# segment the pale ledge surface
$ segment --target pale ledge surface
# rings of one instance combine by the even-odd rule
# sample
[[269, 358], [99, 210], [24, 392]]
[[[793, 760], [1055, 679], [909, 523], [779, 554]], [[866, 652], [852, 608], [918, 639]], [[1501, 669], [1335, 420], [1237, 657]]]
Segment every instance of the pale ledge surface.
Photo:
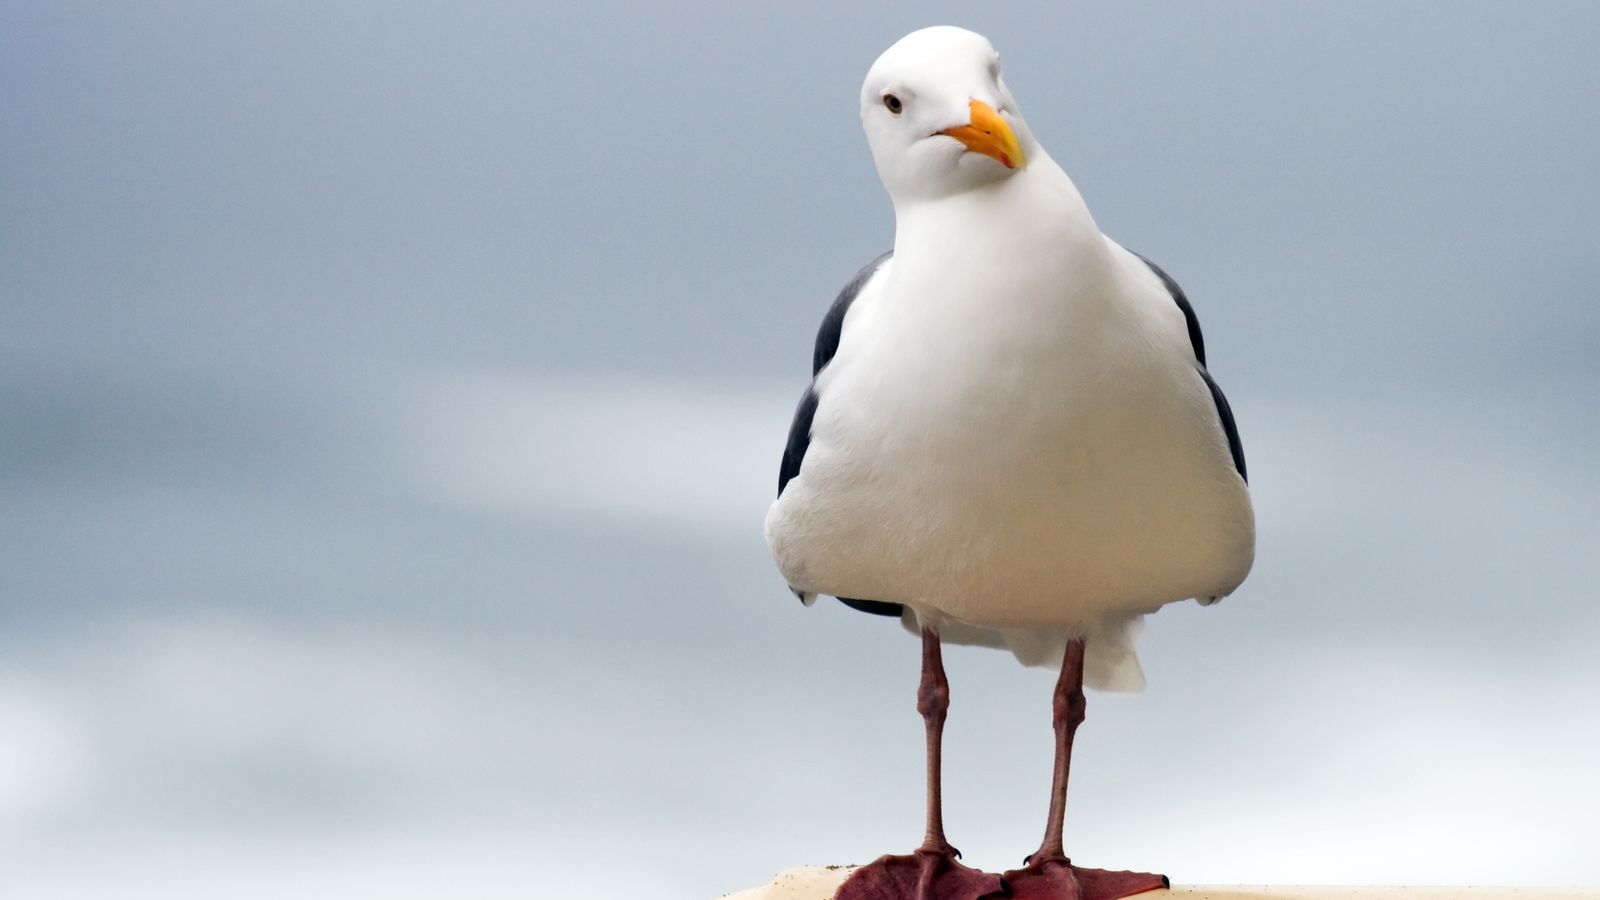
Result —
[[[1279, 887], [1269, 886], [1178, 886], [1169, 890], [1149, 892], [1138, 896], [1158, 900], [1182, 898], [1189, 900], [1581, 900], [1598, 900], [1600, 888], [1420, 887], [1354, 886]], [[839, 886], [848, 876], [855, 866], [799, 867], [781, 872], [769, 885], [727, 895], [721, 900], [830, 900]]]

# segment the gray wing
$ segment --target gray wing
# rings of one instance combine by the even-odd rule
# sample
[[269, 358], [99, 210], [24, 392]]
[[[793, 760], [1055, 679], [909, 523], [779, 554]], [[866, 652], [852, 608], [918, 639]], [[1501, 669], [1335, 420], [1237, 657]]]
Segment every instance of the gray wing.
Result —
[[[836, 354], [841, 338], [846, 315], [868, 281], [893, 254], [892, 250], [880, 255], [858, 271], [840, 292], [823, 318], [817, 334], [813, 355], [813, 376], [796, 409], [780, 464], [778, 491], [780, 497], [786, 486], [799, 472], [808, 447], [818, 402], [814, 379]], [[900, 617], [904, 608], [896, 603], [848, 598], [837, 598], [844, 604], [858, 610], [877, 615]], [[796, 595], [806, 602], [806, 596], [797, 591]]]
[[1197, 369], [1209, 389], [1228, 443], [1231, 457], [1236, 469], [1244, 480], [1248, 482], [1247, 467], [1241, 440], [1231, 406], [1220, 387], [1207, 369], [1203, 337], [1196, 313], [1181, 287], [1160, 267], [1148, 259], [1135, 252], [1135, 256], [1147, 265], [1161, 281], [1185, 317], [1190, 342], [1198, 364]]

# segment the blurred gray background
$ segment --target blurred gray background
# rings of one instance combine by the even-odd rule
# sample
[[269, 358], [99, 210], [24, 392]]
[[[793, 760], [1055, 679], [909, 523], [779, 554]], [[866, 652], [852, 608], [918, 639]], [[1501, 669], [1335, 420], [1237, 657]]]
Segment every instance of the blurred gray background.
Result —
[[[858, 82], [878, 52], [913, 27], [953, 22], [991, 36], [1030, 126], [1074, 177], [1107, 233], [1165, 266], [1189, 291], [1243, 430], [1260, 522], [1258, 565], [1245, 587], [1218, 608], [1172, 607], [1150, 621], [1143, 697], [1092, 697], [1074, 772], [1068, 850], [1090, 865], [1162, 867], [1183, 882], [1597, 883], [1600, 482], [1600, 263], [1597, 259], [1600, 4], [1144, 2], [948, 5], [864, 11], [858, 5], [309, 3], [0, 3], [0, 893], [7, 897], [715, 897], [795, 864], [858, 862], [920, 839], [922, 730], [912, 708], [918, 647], [892, 624], [825, 601], [807, 611], [784, 590], [760, 534], [790, 413], [807, 378], [813, 329], [840, 284], [891, 241], [893, 222], [856, 119]], [[946, 789], [951, 838], [980, 866], [1013, 866], [1039, 840], [1049, 775], [1049, 675], [989, 651], [952, 650]]]

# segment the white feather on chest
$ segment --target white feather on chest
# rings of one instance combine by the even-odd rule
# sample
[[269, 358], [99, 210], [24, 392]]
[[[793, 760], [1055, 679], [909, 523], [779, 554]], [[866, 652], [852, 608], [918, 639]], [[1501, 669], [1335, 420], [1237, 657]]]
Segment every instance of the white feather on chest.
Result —
[[817, 380], [818, 406], [803, 467], [768, 516], [768, 537], [789, 583], [819, 593], [891, 601], [983, 626], [1087, 626], [1096, 620], [1195, 596], [1226, 595], [1250, 567], [1253, 527], [1247, 493], [1233, 469], [1211, 396], [1194, 367], [1182, 313], [1143, 262], [1101, 237], [1069, 182], [1037, 184], [1060, 170], [1046, 160], [1002, 190], [977, 192], [900, 214], [895, 256], [866, 286], [848, 314], [837, 354]]

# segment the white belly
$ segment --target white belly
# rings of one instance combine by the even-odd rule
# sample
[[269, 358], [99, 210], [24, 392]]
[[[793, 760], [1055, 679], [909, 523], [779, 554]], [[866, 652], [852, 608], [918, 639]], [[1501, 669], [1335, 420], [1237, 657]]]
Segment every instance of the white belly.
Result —
[[1109, 308], [1060, 297], [1042, 305], [968, 305], [961, 309], [922, 310], [885, 298], [862, 311], [818, 385], [820, 399], [803, 468], [768, 514], [767, 535], [781, 569], [792, 585], [815, 593], [896, 602], [988, 627], [1074, 626], [1187, 598], [1226, 595], [1244, 579], [1253, 558], [1253, 521], [1247, 490], [1233, 467], [1213, 401], [1194, 365], [1180, 315], [1167, 297]]

